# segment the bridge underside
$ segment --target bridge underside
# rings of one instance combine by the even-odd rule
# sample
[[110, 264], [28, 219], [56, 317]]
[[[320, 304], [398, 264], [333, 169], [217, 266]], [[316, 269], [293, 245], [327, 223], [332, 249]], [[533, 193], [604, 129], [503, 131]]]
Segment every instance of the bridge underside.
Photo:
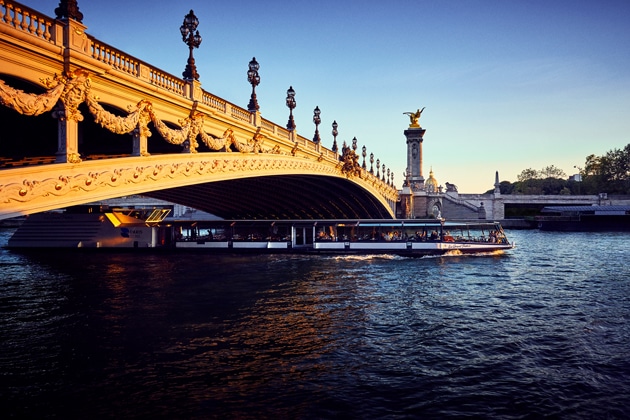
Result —
[[370, 194], [355, 184], [338, 178], [309, 175], [297, 175], [293, 176], [263, 176], [255, 178], [246, 178], [180, 187], [150, 192], [144, 195], [185, 205], [228, 219], [340, 219], [369, 218], [390, 219], [391, 215], [383, 205]]

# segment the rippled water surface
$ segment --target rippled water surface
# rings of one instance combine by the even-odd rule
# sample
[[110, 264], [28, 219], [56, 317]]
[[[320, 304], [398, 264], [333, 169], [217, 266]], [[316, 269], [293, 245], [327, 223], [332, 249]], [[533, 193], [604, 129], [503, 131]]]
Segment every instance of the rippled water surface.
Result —
[[[518, 248], [505, 254], [412, 259], [396, 257], [235, 256], [74, 252], [23, 254], [0, 249], [0, 412], [9, 417], [60, 418], [514, 418], [630, 418], [630, 234], [546, 233], [535, 231], [507, 231]], [[0, 230], [0, 244], [5, 244], [12, 230]]]

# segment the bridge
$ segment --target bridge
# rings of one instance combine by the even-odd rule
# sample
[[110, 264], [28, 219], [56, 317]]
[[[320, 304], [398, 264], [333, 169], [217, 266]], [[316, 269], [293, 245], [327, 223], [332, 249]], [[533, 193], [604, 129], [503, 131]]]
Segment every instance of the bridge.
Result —
[[263, 118], [257, 106], [241, 108], [202, 89], [196, 73], [184, 78], [176, 77], [89, 35], [74, 2], [62, 1], [53, 18], [14, 1], [0, 0], [0, 120], [5, 122], [0, 143], [0, 219], [109, 199], [140, 194], [182, 204], [226, 218], [310, 219], [321, 218], [393, 218], [399, 193], [384, 169], [366, 162], [365, 146], [358, 156], [356, 140], [336, 150], [326, 149], [317, 138], [310, 140], [297, 134], [294, 125], [281, 126]]

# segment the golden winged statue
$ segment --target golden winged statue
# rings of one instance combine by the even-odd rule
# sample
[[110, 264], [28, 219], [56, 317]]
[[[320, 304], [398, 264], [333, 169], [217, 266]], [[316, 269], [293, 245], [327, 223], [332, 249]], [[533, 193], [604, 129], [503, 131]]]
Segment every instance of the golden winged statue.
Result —
[[415, 112], [405, 112], [402, 114], [408, 115], [410, 119], [410, 123], [409, 128], [420, 128], [418, 121], [425, 107], [421, 108], [423, 109], [419, 109]]

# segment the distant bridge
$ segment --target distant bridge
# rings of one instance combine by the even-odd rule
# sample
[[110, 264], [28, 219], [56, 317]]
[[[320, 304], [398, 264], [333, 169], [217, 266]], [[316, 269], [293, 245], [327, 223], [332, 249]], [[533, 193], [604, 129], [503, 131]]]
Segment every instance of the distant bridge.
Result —
[[[90, 36], [81, 22], [68, 16], [49, 17], [16, 2], [0, 0], [0, 116], [11, 132], [0, 139], [0, 219], [135, 194], [142, 194], [186, 205], [227, 218], [394, 218], [398, 193], [385, 169], [366, 161], [365, 147], [358, 155], [356, 141], [336, 151], [298, 135], [295, 129], [287, 129], [262, 118], [258, 110], [246, 110], [203, 90], [199, 81], [175, 77]], [[32, 135], [33, 125], [40, 127], [40, 135]], [[58, 120], [51, 130], [50, 116]], [[50, 150], [55, 138], [57, 151]]]

